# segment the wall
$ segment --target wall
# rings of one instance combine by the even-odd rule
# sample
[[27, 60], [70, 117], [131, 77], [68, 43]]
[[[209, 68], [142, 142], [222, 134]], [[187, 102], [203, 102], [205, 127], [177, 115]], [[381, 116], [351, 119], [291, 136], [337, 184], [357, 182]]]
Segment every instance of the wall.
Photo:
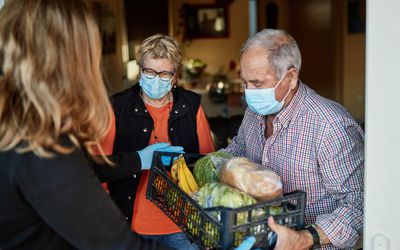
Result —
[[123, 6], [122, 0], [114, 0], [111, 1], [114, 5], [115, 10], [116, 32], [117, 37], [116, 42], [116, 53], [108, 55], [104, 55], [102, 59], [103, 59], [103, 63], [105, 76], [104, 79], [110, 93], [111, 94], [121, 90], [123, 87], [123, 80], [125, 75], [126, 75], [125, 71], [125, 67], [123, 63], [123, 55], [122, 48], [123, 40], [126, 36], [124, 28], [125, 27], [123, 23], [124, 21], [122, 12]]
[[398, 77], [400, 52], [397, 48], [400, 37], [400, 30], [399, 25], [393, 25], [400, 22], [400, 16], [398, 12], [400, 8], [400, 0], [385, 0], [375, 1], [367, 0], [367, 7], [366, 68], [366, 126], [365, 197], [364, 250], [370, 250], [374, 249], [391, 250], [400, 249], [400, 225], [397, 213], [400, 209], [399, 191], [400, 169], [400, 159], [399, 155], [400, 145], [400, 131], [399, 127], [400, 121], [398, 103], [400, 88]]
[[266, 26], [266, 19], [264, 10], [266, 5], [269, 3], [275, 3], [278, 7], [278, 13], [279, 11], [278, 18], [278, 28], [286, 30], [289, 28], [289, 7], [288, 0], [259, 0], [257, 1], [258, 5], [258, 29], [261, 30], [265, 28]]
[[345, 11], [343, 26], [343, 66], [343, 104], [354, 117], [360, 122], [364, 122], [365, 104], [365, 34], [348, 34], [347, 21], [347, 4], [344, 4], [346, 12]]
[[112, 4], [115, 17], [116, 41], [116, 52], [111, 54], [103, 54], [102, 60], [103, 72], [103, 77], [107, 88], [110, 94], [120, 91], [123, 87], [123, 80], [125, 75], [125, 67], [123, 62], [127, 60], [123, 56], [124, 52], [123, 51], [123, 44], [126, 43], [126, 39], [124, 19], [123, 12], [123, 0], [84, 0], [90, 7], [93, 2], [102, 2]]
[[[229, 38], [194, 39], [185, 44], [184, 49], [184, 59], [193, 58], [199, 58], [208, 64], [206, 72], [213, 74], [216, 73], [222, 65], [227, 69], [229, 61], [232, 60], [239, 61], [240, 50], [244, 41], [248, 38], [249, 30], [248, 0], [235, 0], [229, 7]], [[181, 37], [182, 27], [178, 25], [180, 21], [179, 12], [182, 3], [195, 4], [205, 4], [214, 3], [214, 1], [188, 0], [173, 0], [171, 8], [173, 11], [173, 23], [172, 32], [175, 37]]]
[[[354, 116], [356, 120], [362, 123], [364, 122], [365, 102], [365, 34], [348, 34], [347, 27], [347, 0], [332, 0], [333, 6], [333, 14], [336, 18], [335, 22], [339, 22], [339, 29], [334, 31], [337, 34], [335, 43], [336, 49], [341, 55], [336, 55], [337, 61], [335, 64], [337, 75], [335, 75], [336, 88], [335, 99], [345, 106], [348, 111]], [[272, 1], [278, 5], [279, 11], [278, 27], [284, 29], [288, 29], [290, 16], [288, 5], [289, 0], [258, 0], [259, 12], [258, 18], [259, 22], [259, 29], [263, 29], [266, 24], [265, 15], [264, 17], [262, 8]]]

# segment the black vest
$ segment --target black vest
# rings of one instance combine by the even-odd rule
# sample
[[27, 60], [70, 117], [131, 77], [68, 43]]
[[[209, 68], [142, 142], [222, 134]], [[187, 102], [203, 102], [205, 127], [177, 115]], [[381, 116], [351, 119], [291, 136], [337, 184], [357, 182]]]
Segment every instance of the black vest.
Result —
[[[153, 128], [153, 121], [140, 96], [140, 88], [137, 83], [136, 85], [122, 92], [113, 95], [111, 99], [116, 119], [116, 134], [114, 144], [114, 153], [121, 152], [132, 152], [140, 150], [149, 145], [150, 136]], [[199, 153], [199, 142], [197, 134], [197, 120], [196, 116], [200, 105], [200, 95], [194, 93], [180, 88], [173, 88], [173, 105], [168, 123], [168, 134], [172, 145], [182, 146], [187, 153]], [[127, 222], [131, 222], [134, 202], [137, 187], [140, 177], [140, 173], [131, 177], [108, 183], [111, 196], [126, 217]]]

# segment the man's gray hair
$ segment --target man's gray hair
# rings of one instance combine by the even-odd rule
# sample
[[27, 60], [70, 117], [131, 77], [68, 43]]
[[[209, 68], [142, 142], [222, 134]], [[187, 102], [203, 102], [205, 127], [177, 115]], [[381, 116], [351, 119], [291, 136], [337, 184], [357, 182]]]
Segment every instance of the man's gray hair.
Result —
[[301, 65], [301, 56], [299, 48], [297, 42], [286, 32], [282, 30], [270, 29], [264, 29], [248, 39], [244, 44], [241, 50], [242, 55], [248, 48], [257, 47], [261, 47], [266, 49], [268, 54], [267, 59], [274, 69], [277, 79], [280, 79], [287, 70], [291, 68], [294, 68], [300, 71]]

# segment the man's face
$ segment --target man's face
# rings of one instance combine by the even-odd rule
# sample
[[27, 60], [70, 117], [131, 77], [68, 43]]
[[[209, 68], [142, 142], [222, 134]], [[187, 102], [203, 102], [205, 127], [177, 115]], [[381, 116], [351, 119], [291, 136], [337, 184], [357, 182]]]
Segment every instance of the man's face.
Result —
[[[276, 75], [273, 69], [267, 60], [267, 50], [258, 46], [253, 48], [248, 48], [242, 55], [240, 61], [240, 74], [244, 84], [245, 84], [246, 88], [252, 89], [257, 88], [274, 88], [280, 80], [276, 78]], [[288, 82], [285, 75], [281, 83], [275, 90], [276, 99], [279, 101], [283, 100], [283, 99], [289, 90]]]

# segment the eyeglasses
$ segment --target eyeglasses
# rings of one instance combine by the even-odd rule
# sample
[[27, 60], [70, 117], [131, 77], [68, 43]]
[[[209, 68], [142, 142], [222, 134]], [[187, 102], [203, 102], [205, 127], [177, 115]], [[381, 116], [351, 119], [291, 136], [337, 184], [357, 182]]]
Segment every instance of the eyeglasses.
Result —
[[175, 72], [165, 71], [158, 72], [150, 68], [143, 68], [142, 71], [143, 74], [146, 78], [151, 79], [152, 79], [158, 75], [162, 81], [169, 81], [175, 76]]

